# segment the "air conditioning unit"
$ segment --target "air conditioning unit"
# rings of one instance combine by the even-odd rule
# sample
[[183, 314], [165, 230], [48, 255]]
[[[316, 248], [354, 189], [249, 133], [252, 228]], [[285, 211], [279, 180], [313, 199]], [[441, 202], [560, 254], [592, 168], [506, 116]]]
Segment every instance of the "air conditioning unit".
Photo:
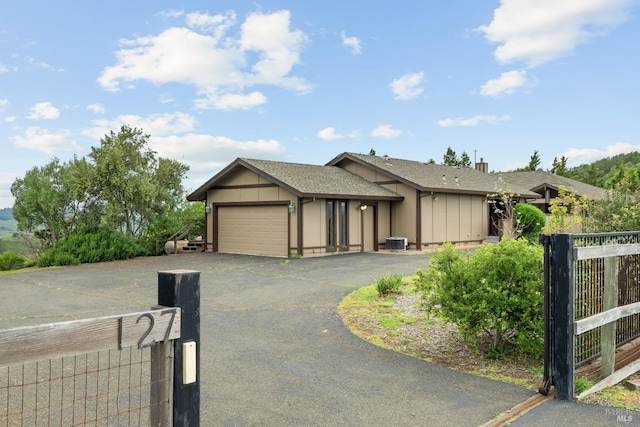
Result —
[[406, 250], [408, 247], [408, 239], [404, 237], [390, 237], [385, 239], [385, 249], [400, 250]]

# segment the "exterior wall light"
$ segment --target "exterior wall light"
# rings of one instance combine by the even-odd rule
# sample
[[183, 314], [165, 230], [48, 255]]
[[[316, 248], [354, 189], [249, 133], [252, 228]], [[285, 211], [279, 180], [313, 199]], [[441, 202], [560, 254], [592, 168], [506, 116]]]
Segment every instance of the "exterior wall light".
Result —
[[367, 209], [367, 205], [361, 202], [359, 206], [359, 208], [362, 212], [363, 211]]
[[293, 201], [290, 201], [288, 207], [288, 211], [289, 213], [293, 213], [295, 210], [295, 205]]
[[205, 211], [208, 215], [211, 211], [212, 209], [212, 207], [211, 203], [207, 203], [205, 206]]

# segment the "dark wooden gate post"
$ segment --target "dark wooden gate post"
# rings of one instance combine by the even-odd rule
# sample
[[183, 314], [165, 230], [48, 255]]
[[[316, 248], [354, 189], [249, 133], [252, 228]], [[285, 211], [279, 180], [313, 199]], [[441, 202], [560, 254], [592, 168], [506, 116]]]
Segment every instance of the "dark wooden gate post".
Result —
[[[200, 296], [200, 272], [187, 270], [158, 271], [158, 304], [165, 306], [181, 308], [181, 337], [174, 341], [174, 374], [173, 397], [173, 425], [187, 427], [200, 425]], [[185, 368], [183, 364], [186, 358], [190, 367]], [[189, 357], [186, 353], [192, 353]]]
[[575, 366], [574, 345], [574, 280], [573, 257], [573, 236], [569, 234], [556, 234], [551, 236], [552, 256], [552, 313], [553, 341], [552, 345], [555, 392], [556, 398], [562, 400], [574, 400], [574, 370]]

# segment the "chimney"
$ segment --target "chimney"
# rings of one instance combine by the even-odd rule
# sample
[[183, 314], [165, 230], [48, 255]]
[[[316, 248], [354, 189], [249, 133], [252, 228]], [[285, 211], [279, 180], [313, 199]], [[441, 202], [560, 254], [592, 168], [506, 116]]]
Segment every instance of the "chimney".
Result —
[[487, 173], [488, 173], [488, 163], [484, 162], [482, 157], [481, 159], [480, 157], [480, 162], [477, 162], [475, 166], [475, 169], [482, 172]]

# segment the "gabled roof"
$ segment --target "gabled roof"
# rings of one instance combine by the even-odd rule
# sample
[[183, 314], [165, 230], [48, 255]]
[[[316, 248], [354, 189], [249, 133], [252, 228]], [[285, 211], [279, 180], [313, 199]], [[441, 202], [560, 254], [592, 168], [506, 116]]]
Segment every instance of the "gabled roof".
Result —
[[[350, 160], [360, 164], [368, 166], [373, 169], [421, 191], [433, 191], [453, 193], [478, 194], [485, 195], [495, 193], [497, 188], [500, 188], [499, 176], [482, 172], [471, 168], [451, 166], [378, 156], [350, 153], [343, 153], [332, 160], [327, 164], [334, 166], [346, 160]], [[509, 181], [511, 193], [530, 198], [538, 198], [539, 194], [532, 191], [525, 187], [510, 183]]]
[[568, 192], [575, 191], [578, 197], [584, 196], [595, 199], [605, 199], [608, 190], [548, 172], [537, 170], [538, 171], [509, 172], [495, 173], [495, 175], [500, 175], [510, 184], [525, 187], [533, 191], [538, 192], [543, 195], [546, 187], [557, 191], [560, 186], [564, 186]]
[[207, 191], [216, 187], [232, 171], [238, 168], [246, 168], [300, 197], [344, 198], [348, 199], [355, 198], [366, 200], [403, 200], [403, 196], [341, 168], [332, 166], [322, 166], [242, 158], [238, 158], [225, 168], [189, 195], [186, 200], [193, 201], [201, 201], [206, 200]]

